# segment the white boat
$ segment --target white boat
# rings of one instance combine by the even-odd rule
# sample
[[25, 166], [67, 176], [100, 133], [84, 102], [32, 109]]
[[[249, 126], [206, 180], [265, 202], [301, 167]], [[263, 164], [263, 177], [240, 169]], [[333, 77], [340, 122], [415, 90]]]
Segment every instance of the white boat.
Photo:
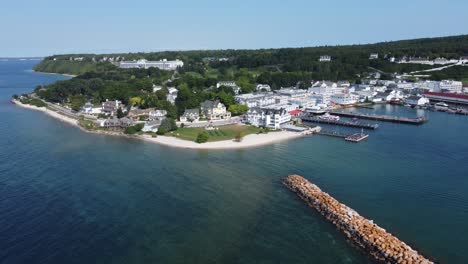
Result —
[[449, 106], [449, 105], [443, 102], [438, 102], [440, 103], [436, 103], [434, 106], [435, 110], [440, 111], [447, 111]]
[[321, 114], [325, 113], [325, 110], [323, 108], [316, 106], [312, 106], [314, 107], [306, 108], [305, 112], [312, 114]]
[[332, 115], [331, 116], [328, 112], [323, 115], [318, 117], [319, 119], [327, 121], [339, 121], [340, 117], [338, 116]]

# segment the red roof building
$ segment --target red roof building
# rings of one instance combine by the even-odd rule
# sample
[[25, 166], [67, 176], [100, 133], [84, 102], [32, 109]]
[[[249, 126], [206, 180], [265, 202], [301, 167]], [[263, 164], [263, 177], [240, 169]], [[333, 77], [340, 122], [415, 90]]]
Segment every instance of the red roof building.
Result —
[[448, 102], [453, 103], [457, 103], [468, 104], [468, 95], [463, 94], [449, 93], [426, 92], [425, 92], [424, 95], [431, 100], [438, 101]]
[[297, 110], [293, 110], [289, 112], [291, 116], [297, 116], [303, 111], [299, 110], [295, 109]]

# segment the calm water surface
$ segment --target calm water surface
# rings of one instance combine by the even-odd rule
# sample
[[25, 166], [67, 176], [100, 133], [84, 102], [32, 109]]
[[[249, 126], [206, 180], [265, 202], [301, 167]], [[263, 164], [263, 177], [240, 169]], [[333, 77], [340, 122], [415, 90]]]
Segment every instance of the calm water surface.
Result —
[[35, 86], [66, 78], [62, 76], [36, 73], [30, 70], [36, 62], [26, 61], [0, 62], [0, 263], [370, 263], [366, 257], [354, 249], [334, 227], [280, 185], [280, 178], [292, 173], [303, 175], [337, 198], [434, 259], [444, 263], [468, 263], [468, 117], [389, 106], [378, 106], [373, 112], [408, 116], [427, 115], [431, 120], [423, 126], [415, 126], [381, 123], [379, 129], [372, 132], [368, 141], [360, 144], [347, 143], [342, 140], [315, 136], [247, 150], [219, 151], [180, 150], [139, 141], [87, 134], [38, 112], [15, 107], [9, 103], [10, 95], [31, 91]]

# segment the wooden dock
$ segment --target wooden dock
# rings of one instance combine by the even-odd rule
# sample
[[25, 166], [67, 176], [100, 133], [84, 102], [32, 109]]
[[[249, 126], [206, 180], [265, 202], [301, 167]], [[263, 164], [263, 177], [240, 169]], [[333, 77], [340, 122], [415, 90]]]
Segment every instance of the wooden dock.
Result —
[[349, 134], [345, 134], [334, 131], [331, 131], [322, 130], [314, 132], [314, 134], [326, 136], [341, 138], [349, 142], [358, 143], [368, 138], [369, 136], [368, 134], [360, 133]]
[[410, 124], [419, 125], [423, 124], [429, 120], [425, 117], [412, 118], [404, 117], [392, 116], [384, 115], [374, 115], [357, 113], [351, 112], [335, 111], [331, 111], [330, 114], [345, 117], [364, 119], [371, 120], [389, 122], [397, 123]]
[[325, 124], [342, 126], [360, 128], [365, 129], [374, 130], [378, 128], [378, 124], [372, 124], [356, 122], [352, 121], [334, 120], [326, 120], [316, 117], [308, 116], [310, 117], [305, 117], [301, 118], [303, 123], [304, 122], [317, 123]]

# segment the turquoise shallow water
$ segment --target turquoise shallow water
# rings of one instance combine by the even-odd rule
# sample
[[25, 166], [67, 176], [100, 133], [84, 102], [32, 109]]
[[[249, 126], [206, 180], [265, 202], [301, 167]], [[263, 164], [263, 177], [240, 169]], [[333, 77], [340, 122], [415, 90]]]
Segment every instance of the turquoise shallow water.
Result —
[[87, 134], [41, 113], [15, 107], [8, 102], [10, 95], [30, 91], [36, 85], [51, 82], [65, 77], [30, 72], [34, 62], [26, 61], [0, 62], [0, 263], [369, 263], [368, 259], [352, 247], [336, 229], [282, 186], [279, 179], [291, 173], [301, 174], [337, 198], [434, 259], [446, 263], [468, 263], [468, 155], [468, 117], [432, 112], [420, 112], [402, 107], [382, 106], [370, 111], [408, 116], [427, 115], [431, 120], [422, 127], [384, 123], [364, 143], [353, 144], [337, 139], [314, 136], [246, 150], [218, 151], [180, 150], [134, 140]]

